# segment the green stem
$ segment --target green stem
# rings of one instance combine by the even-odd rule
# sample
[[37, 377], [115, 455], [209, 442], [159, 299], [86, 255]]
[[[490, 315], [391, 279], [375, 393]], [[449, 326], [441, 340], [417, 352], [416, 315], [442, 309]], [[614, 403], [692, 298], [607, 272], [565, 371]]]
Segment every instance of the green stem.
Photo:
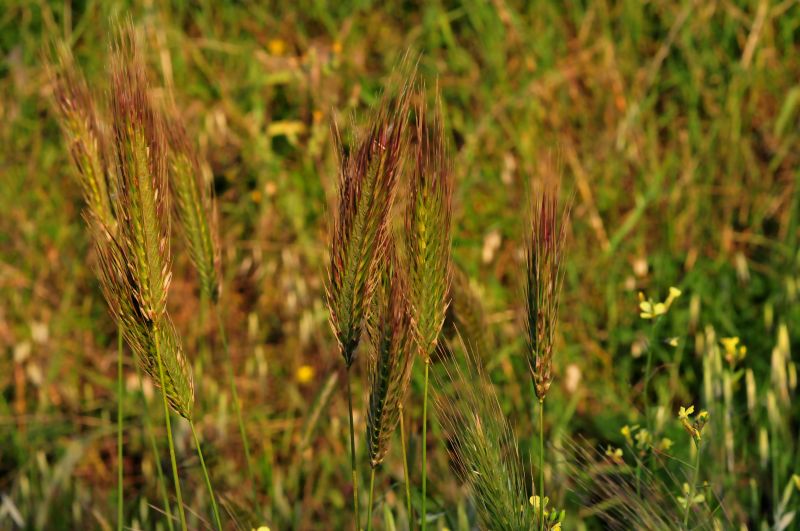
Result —
[[[165, 424], [168, 440], [171, 464], [172, 471], [182, 530], [187, 531], [187, 526], [182, 496], [175, 452], [175, 448], [172, 434], [169, 405], [165, 388], [163, 385], [159, 385], [162, 397], [165, 419]], [[153, 331], [154, 343], [158, 365], [159, 375], [159, 381], [164, 383], [165, 379], [163, 364], [158, 337], [159, 332], [157, 326], [153, 325]]]
[[352, 395], [350, 379], [350, 369], [349, 365], [346, 369], [345, 377], [348, 397], [349, 422], [350, 434], [351, 460], [351, 470], [353, 486], [353, 506], [356, 525], [356, 531], [360, 531], [360, 522], [358, 488], [358, 481], [356, 465], [356, 456], [355, 445], [354, 426], [352, 400]]
[[195, 427], [194, 422], [191, 420], [189, 421], [195, 445], [200, 462], [206, 484], [211, 500], [212, 510], [216, 526], [219, 531], [222, 531], [222, 526], [216, 499], [207, 468], [204, 459], [199, 439]]
[[540, 528], [542, 531], [545, 529], [544, 514], [544, 500], [545, 496], [544, 479], [544, 398], [540, 398], [539, 401], [540, 406], [539, 425], [539, 490], [540, 494], [539, 498], [539, 510]]
[[645, 423], [649, 433], [654, 436], [650, 420], [649, 387], [651, 377], [654, 343], [656, 340], [656, 328], [657, 318], [654, 318], [652, 323], [647, 351], [646, 365], [644, 377], [643, 399], [645, 412]]
[[247, 437], [242, 415], [240, 403], [234, 375], [233, 366], [224, 325], [219, 307], [219, 303], [215, 303], [214, 306], [221, 341], [225, 355], [225, 364], [231, 392], [234, 409], [237, 419], [241, 439], [245, 455], [247, 476], [254, 496], [257, 489], [254, 482], [253, 471], [249, 446], [249, 442]]
[[118, 388], [117, 427], [118, 489], [118, 496], [117, 500], [118, 508], [118, 515], [117, 528], [121, 531], [124, 525], [123, 502], [124, 504], [123, 496], [124, 492], [123, 477], [124, 473], [123, 468], [123, 408], [124, 391], [123, 374], [123, 341], [122, 326], [118, 325], [118, 332]]
[[428, 356], [425, 360], [424, 383], [423, 408], [422, 443], [422, 489], [421, 512], [421, 530], [425, 531], [427, 522], [426, 504], [427, 498], [427, 417], [428, 387], [429, 375], [430, 357]]
[[407, 516], [410, 530], [413, 526], [412, 525], [413, 517], [411, 505], [410, 480], [406, 447], [406, 440], [404, 424], [404, 416], [403, 405], [400, 403], [398, 407], [399, 411], [400, 433], [403, 464], [406, 496]]
[[372, 531], [372, 523], [373, 501], [374, 484], [375, 474], [375, 469], [373, 466], [371, 469], [370, 487], [369, 496], [369, 507], [368, 518], [367, 531]]
[[142, 414], [146, 433], [150, 441], [156, 467], [159, 488], [163, 501], [167, 524], [170, 531], [174, 531], [173, 518], [169, 499], [166, 488], [166, 484], [163, 473], [160, 456], [150, 417], [149, 406], [144, 392], [142, 375], [138, 364], [134, 364], [136, 368], [140, 388], [142, 392], [143, 405]]
[[690, 509], [695, 496], [695, 490], [698, 479], [700, 464], [700, 445], [699, 441], [695, 441], [696, 450], [695, 463], [692, 480], [690, 486], [689, 494], [686, 500], [686, 502], [683, 523], [683, 527], [688, 530], [688, 524]]

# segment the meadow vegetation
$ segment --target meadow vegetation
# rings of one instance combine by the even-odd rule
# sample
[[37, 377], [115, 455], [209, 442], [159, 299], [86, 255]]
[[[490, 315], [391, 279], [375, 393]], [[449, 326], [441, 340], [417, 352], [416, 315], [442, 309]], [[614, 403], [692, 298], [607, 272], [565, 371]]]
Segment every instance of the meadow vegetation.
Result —
[[800, 525], [800, 452], [796, 354], [800, 327], [800, 3], [794, 0], [737, 2], [668, 1], [352, 3], [87, 2], [82, 4], [9, 1], [0, 14], [0, 347], [0, 528], [19, 529], [705, 529], [792, 529]]

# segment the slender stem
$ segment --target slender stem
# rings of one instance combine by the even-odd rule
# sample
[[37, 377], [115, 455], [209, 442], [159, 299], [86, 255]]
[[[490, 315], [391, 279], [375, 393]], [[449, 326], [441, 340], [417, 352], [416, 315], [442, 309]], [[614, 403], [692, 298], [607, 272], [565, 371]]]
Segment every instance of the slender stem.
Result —
[[257, 490], [254, 481], [249, 442], [247, 437], [235, 380], [232, 361], [228, 344], [226, 333], [218, 302], [214, 306], [220, 337], [225, 356], [225, 364], [231, 392], [234, 409], [236, 415], [245, 456], [247, 477], [251, 485], [251, 490], [254, 496]]
[[427, 516], [426, 510], [427, 492], [427, 450], [427, 408], [428, 388], [430, 357], [428, 356], [425, 361], [424, 380], [423, 410], [422, 441], [422, 484], [421, 517], [421, 527], [422, 531], [426, 530]]
[[124, 487], [123, 482], [123, 404], [124, 394], [123, 371], [123, 341], [122, 326], [118, 325], [118, 385], [117, 408], [117, 436], [118, 480], [118, 496], [117, 500], [118, 508], [118, 513], [117, 528], [121, 531], [124, 525], [123, 502]]
[[545, 496], [544, 479], [544, 397], [538, 400], [540, 405], [539, 426], [539, 490], [540, 494], [539, 498], [539, 508], [540, 528], [542, 531], [545, 529], [544, 514], [544, 500]]
[[142, 391], [142, 397], [144, 404], [142, 412], [145, 430], [150, 441], [156, 467], [159, 488], [163, 501], [167, 524], [170, 531], [174, 531], [173, 518], [169, 499], [166, 488], [166, 484], [161, 463], [160, 455], [151, 422], [149, 406], [144, 392], [142, 375], [138, 364], [134, 364], [136, 368], [140, 388]]
[[412, 528], [413, 515], [411, 505], [410, 480], [406, 447], [406, 440], [404, 424], [404, 412], [402, 402], [398, 407], [399, 411], [400, 431], [402, 455], [404, 472], [407, 512], [407, 517], [409, 524], [409, 528]]
[[[187, 531], [187, 526], [181, 490], [174, 444], [172, 433], [170, 417], [170, 410], [165, 389], [163, 385], [159, 385], [161, 392], [163, 403], [165, 419], [165, 424], [168, 441], [172, 471], [182, 530]], [[153, 333], [157, 362], [158, 362], [159, 378], [160, 382], [164, 382], [165, 378], [163, 364], [158, 337], [159, 332], [157, 326], [153, 325]]]
[[206, 484], [211, 499], [212, 511], [218, 531], [222, 531], [222, 526], [216, 499], [204, 459], [199, 439], [195, 427], [194, 423], [191, 419], [189, 422], [203, 473]]
[[373, 466], [371, 469], [370, 487], [369, 496], [369, 511], [368, 516], [367, 531], [372, 531], [373, 495], [374, 489], [375, 469]]
[[700, 446], [699, 441], [695, 441], [696, 452], [695, 463], [692, 480], [691, 482], [688, 496], [686, 500], [683, 524], [684, 529], [688, 529], [688, 524], [690, 508], [694, 501], [696, 484], [698, 479], [700, 464]]
[[358, 488], [358, 481], [356, 465], [356, 456], [355, 445], [354, 426], [352, 400], [352, 394], [350, 380], [350, 367], [347, 366], [345, 376], [348, 399], [350, 438], [351, 456], [351, 468], [353, 487], [353, 506], [356, 525], [356, 531], [360, 531], [360, 522]]
[[644, 376], [643, 399], [645, 411], [645, 422], [648, 432], [654, 437], [651, 421], [649, 394], [649, 386], [652, 375], [652, 369], [653, 353], [657, 339], [656, 329], [657, 330], [658, 317], [655, 317], [652, 321], [649, 340], [647, 347], [647, 354], [645, 372]]

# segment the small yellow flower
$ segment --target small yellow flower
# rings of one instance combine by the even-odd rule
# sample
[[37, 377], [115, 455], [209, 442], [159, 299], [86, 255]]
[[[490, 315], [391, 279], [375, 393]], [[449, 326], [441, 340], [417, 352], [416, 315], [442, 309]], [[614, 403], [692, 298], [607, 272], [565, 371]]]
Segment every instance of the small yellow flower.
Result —
[[649, 431], [645, 429], [641, 429], [636, 433], [635, 437], [637, 444], [640, 448], [644, 448], [649, 445], [651, 438]]
[[633, 446], [632, 431], [636, 430], [637, 426], [632, 427], [628, 425], [624, 425], [620, 430], [620, 432], [623, 436], [628, 444], [628, 445]]
[[688, 420], [690, 414], [691, 415], [694, 411], [694, 406], [691, 404], [688, 408], [681, 406], [678, 415], [680, 420]]
[[550, 528], [551, 531], [561, 531], [562, 527], [561, 526], [561, 522], [557, 522], [551, 527]]
[[315, 373], [314, 368], [309, 365], [301, 365], [296, 372], [296, 379], [298, 383], [302, 384], [306, 384], [312, 381], [314, 377]]
[[274, 56], [278, 56], [282, 55], [285, 51], [286, 47], [286, 43], [281, 39], [275, 38], [268, 41], [268, 49], [270, 54]]
[[671, 439], [665, 437], [660, 441], [659, 446], [659, 450], [666, 452], [670, 450], [674, 443]]
[[269, 527], [267, 526], [261, 526], [256, 529], [254, 528], [253, 527], [252, 531], [271, 531]]
[[740, 345], [740, 341], [739, 337], [726, 337], [720, 339], [721, 345], [722, 343], [725, 353], [725, 358], [728, 363], [732, 365], [739, 361], [743, 360], [746, 356], [747, 350], [746, 346]]
[[666, 344], [673, 347], [677, 347], [679, 342], [679, 338], [677, 337], [671, 337], [666, 340]]
[[332, 50], [334, 54], [341, 54], [343, 47], [341, 42], [339, 41], [335, 41], [332, 46]]
[[610, 458], [617, 463], [621, 463], [623, 460], [623, 450], [619, 448], [611, 447], [613, 446], [608, 446], [605, 452], [605, 455]]
[[651, 299], [646, 299], [642, 292], [639, 293], [639, 299], [640, 317], [643, 319], [654, 319], [662, 315], [666, 314], [672, 304], [682, 293], [678, 288], [670, 287], [668, 297], [662, 302], [656, 302]]
[[682, 295], [681, 290], [675, 287], [670, 287], [668, 296], [664, 303], [667, 309], [668, 309], [675, 300]]

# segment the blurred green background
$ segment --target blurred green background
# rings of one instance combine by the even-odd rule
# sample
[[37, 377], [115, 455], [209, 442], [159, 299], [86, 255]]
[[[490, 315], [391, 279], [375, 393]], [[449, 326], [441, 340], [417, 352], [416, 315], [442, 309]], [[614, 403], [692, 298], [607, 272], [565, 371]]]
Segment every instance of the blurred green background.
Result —
[[[169, 308], [194, 360], [198, 417], [217, 490], [242, 529], [268, 524], [274, 529], [346, 528], [351, 520], [346, 401], [337, 377], [343, 367], [328, 325], [324, 294], [328, 223], [334, 199], [337, 161], [329, 130], [334, 119], [347, 131], [362, 121], [407, 49], [419, 55], [419, 76], [441, 93], [456, 179], [453, 254], [484, 314], [488, 347], [483, 357], [525, 453], [531, 444], [530, 389], [521, 324], [525, 191], [545, 173], [559, 170], [574, 201], [553, 396], [547, 419], [551, 445], [582, 436], [598, 445], [624, 445], [618, 428], [638, 418], [647, 323], [639, 319], [637, 292], [663, 300], [670, 285], [684, 290], [659, 332], [679, 345], [658, 347], [655, 392], [671, 419], [679, 405], [702, 404], [704, 328], [712, 325], [720, 336], [739, 336], [749, 349], [745, 365], [769, 388], [777, 325], [785, 322], [796, 351], [800, 316], [797, 305], [800, 132], [800, 3], [795, 1], [541, 0], [537, 1], [391, 2], [304, 0], [293, 2], [56, 2], [5, 0], [0, 11], [0, 402], [0, 528], [72, 529], [114, 526], [116, 477], [115, 414], [116, 327], [108, 315], [92, 266], [95, 260], [81, 216], [82, 201], [51, 106], [45, 59], [51, 39], [66, 38], [96, 91], [107, 91], [107, 61], [112, 22], [130, 15], [143, 34], [156, 97], [174, 97], [206, 161], [220, 207], [224, 278], [223, 304], [249, 434], [258, 465], [256, 485], [247, 484], [227, 386], [218, 377], [220, 356], [199, 338], [217, 336], [199, 328], [197, 283], [178, 238]], [[131, 361], [126, 400], [126, 516], [131, 527], [162, 528], [153, 454], [143, 431], [143, 396]], [[469, 504], [449, 466], [444, 436], [435, 422], [429, 439], [433, 509], [442, 513], [437, 525], [456, 528], [458, 507], [469, 514]], [[208, 504], [187, 427], [178, 428], [179, 459], [191, 511], [204, 518]], [[598, 526], [561, 467], [550, 465], [552, 496], [568, 509], [568, 529]], [[402, 469], [396, 442], [380, 478], [378, 506], [403, 511]], [[747, 502], [729, 501], [731, 521], [772, 522], [781, 493], [772, 489]], [[412, 471], [419, 480], [421, 381], [416, 374], [409, 399]], [[786, 484], [800, 454], [792, 446], [783, 462], [769, 455], [763, 482]], [[756, 452], [757, 426], [736, 436], [743, 463]], [[734, 422], [744, 422], [745, 397], [735, 388]], [[797, 435], [798, 405], [786, 406], [788, 433]], [[725, 492], [748, 489], [747, 478], [730, 478]], [[355, 389], [366, 388], [363, 362]], [[686, 439], [673, 422], [671, 439]], [[153, 427], [162, 427], [153, 406]]]

